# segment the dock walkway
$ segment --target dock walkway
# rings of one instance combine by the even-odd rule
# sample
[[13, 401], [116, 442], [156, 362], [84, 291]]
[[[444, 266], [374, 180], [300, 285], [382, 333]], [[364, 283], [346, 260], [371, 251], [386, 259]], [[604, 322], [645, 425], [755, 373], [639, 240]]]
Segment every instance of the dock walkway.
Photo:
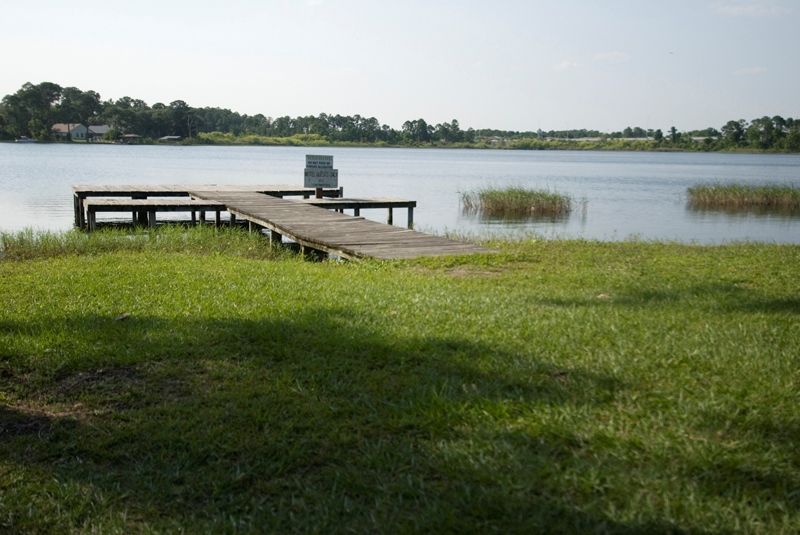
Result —
[[232, 217], [245, 220], [299, 243], [304, 248], [321, 251], [341, 257], [351, 259], [370, 257], [382, 259], [397, 259], [488, 252], [485, 248], [475, 245], [376, 222], [317, 207], [312, 204], [273, 197], [253, 192], [228, 192], [192, 190], [192, 198], [223, 203]]

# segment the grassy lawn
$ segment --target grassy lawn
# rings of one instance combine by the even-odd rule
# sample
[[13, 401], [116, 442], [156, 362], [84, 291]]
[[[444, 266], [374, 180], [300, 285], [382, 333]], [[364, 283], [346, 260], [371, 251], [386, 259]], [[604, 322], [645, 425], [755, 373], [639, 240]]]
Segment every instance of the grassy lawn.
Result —
[[0, 531], [68, 533], [291, 531], [340, 532], [706, 532], [797, 533], [800, 523], [800, 247], [771, 245], [691, 246], [665, 244], [558, 241], [492, 243], [501, 254], [408, 262], [311, 263], [277, 251], [246, 233], [172, 232], [134, 238], [102, 232], [89, 236], [5, 237], [5, 258], [0, 261]]

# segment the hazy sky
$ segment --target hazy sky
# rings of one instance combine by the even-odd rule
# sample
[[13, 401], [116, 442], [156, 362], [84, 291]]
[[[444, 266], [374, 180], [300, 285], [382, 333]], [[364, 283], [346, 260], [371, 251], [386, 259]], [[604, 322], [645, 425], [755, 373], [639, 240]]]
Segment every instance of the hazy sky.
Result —
[[455, 118], [465, 127], [523, 130], [585, 128], [619, 130], [629, 125], [664, 129], [674, 124], [681, 130], [721, 125], [729, 119], [769, 115], [800, 116], [800, 0], [602, 1], [598, 0], [496, 1], [273, 0], [177, 1], [18, 1], [4, 0], [0, 13], [0, 96], [17, 91], [23, 83], [47, 81], [98, 91], [103, 99], [133, 96], [150, 104], [181, 99], [193, 106], [220, 106], [244, 113], [272, 116], [330, 113], [371, 115], [394, 127], [419, 116], [434, 124]]

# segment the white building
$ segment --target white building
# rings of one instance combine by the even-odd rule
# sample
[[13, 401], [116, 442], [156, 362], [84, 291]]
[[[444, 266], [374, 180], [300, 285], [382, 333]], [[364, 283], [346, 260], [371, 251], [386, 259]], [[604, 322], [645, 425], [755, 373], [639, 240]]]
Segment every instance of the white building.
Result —
[[57, 123], [52, 126], [51, 131], [52, 135], [57, 138], [64, 139], [69, 135], [70, 139], [77, 140], [83, 140], [90, 141], [97, 138], [103, 138], [110, 130], [110, 126], [106, 125], [90, 125], [88, 127], [78, 123]]
[[65, 139], [69, 136], [71, 139], [86, 140], [88, 133], [88, 128], [82, 124], [76, 123], [55, 123], [51, 129], [51, 133], [56, 137]]

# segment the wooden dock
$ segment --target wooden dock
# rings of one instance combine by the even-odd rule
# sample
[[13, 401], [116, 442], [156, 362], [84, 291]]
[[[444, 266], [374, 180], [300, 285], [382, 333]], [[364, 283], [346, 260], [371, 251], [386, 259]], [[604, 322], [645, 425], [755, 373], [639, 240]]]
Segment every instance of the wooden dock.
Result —
[[[191, 210], [194, 223], [194, 210], [200, 211], [200, 220], [204, 221], [204, 210], [216, 211], [215, 223], [220, 224], [219, 212], [225, 209], [230, 215], [230, 223], [246, 222], [251, 229], [265, 229], [271, 240], [282, 241], [283, 237], [297, 243], [304, 252], [317, 251], [348, 259], [367, 258], [396, 259], [491, 252], [484, 248], [470, 243], [452, 240], [366, 219], [357, 215], [363, 208], [387, 208], [391, 224], [393, 208], [407, 208], [409, 227], [413, 226], [413, 209], [417, 206], [415, 201], [391, 198], [361, 199], [340, 198], [341, 189], [332, 189], [323, 193], [334, 198], [310, 199], [314, 191], [303, 188], [276, 186], [176, 186], [146, 186], [77, 186], [73, 188], [75, 195], [76, 225], [85, 228], [86, 209], [93, 211], [90, 219], [94, 228], [94, 212], [99, 211], [129, 211], [149, 214], [145, 221], [154, 224], [156, 211]], [[87, 201], [88, 197], [116, 197], [126, 197], [131, 200], [113, 201], [106, 199]], [[186, 200], [172, 199], [160, 201], [151, 197], [172, 197], [186, 195]], [[343, 214], [343, 209], [353, 209], [354, 215]], [[299, 196], [301, 200], [288, 200], [285, 196]]]
[[[222, 185], [214, 184], [193, 186], [172, 184], [151, 185], [113, 184], [115, 185], [76, 185], [72, 187], [73, 193], [75, 220], [75, 227], [86, 228], [86, 212], [84, 204], [87, 198], [96, 197], [119, 197], [133, 199], [144, 199], [156, 197], [190, 197], [189, 189], [193, 187], [200, 188], [206, 191], [231, 191], [257, 192], [278, 197], [287, 197], [296, 196], [306, 198], [312, 197], [316, 191], [312, 188], [306, 188], [289, 185]], [[343, 188], [325, 188], [323, 192], [323, 197], [342, 197]], [[140, 219], [139, 223], [145, 223], [144, 219]], [[144, 218], [146, 214], [140, 214]]]

